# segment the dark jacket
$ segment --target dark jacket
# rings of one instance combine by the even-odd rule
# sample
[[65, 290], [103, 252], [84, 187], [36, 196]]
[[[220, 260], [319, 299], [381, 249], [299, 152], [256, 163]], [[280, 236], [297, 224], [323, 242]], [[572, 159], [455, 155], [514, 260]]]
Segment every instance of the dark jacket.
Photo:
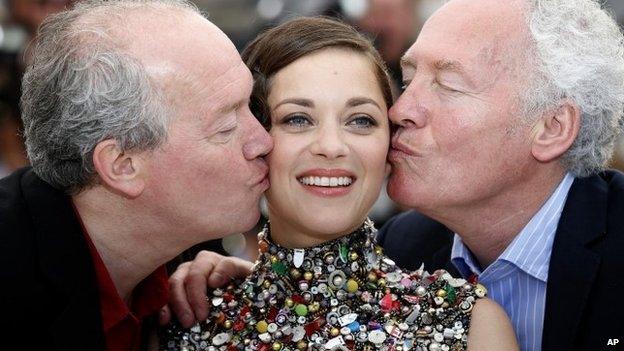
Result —
[[[568, 195], [558, 226], [552, 250], [547, 288], [542, 350], [610, 350], [623, 349], [624, 342], [624, 173], [608, 171], [601, 174], [575, 180]], [[458, 274], [450, 261], [453, 233], [443, 225], [418, 213], [411, 211], [396, 216], [380, 229], [378, 240], [388, 254], [400, 266], [412, 269], [418, 268], [422, 262], [429, 271], [443, 268]], [[619, 338], [618, 346], [607, 346], [608, 340]]]
[[69, 197], [44, 182], [27, 167], [0, 181], [0, 273], [0, 309], [3, 315], [0, 324], [0, 334], [5, 342], [10, 339], [28, 349], [63, 350], [104, 350], [104, 342], [97, 284], [92, 260], [79, 222], [74, 213]]
[[[85, 350], [97, 351], [105, 348], [98, 287], [92, 259], [79, 220], [74, 211], [69, 197], [40, 179], [30, 168], [24, 168], [0, 180], [0, 268], [0, 341], [13, 340], [27, 350], [39, 349], [53, 351]], [[200, 249], [209, 249], [224, 254], [219, 240], [199, 244], [194, 252]], [[143, 320], [143, 340], [147, 340], [146, 334], [152, 331], [156, 322], [154, 318]], [[171, 261], [167, 266], [175, 269], [177, 261]], [[144, 342], [143, 349], [148, 346]]]

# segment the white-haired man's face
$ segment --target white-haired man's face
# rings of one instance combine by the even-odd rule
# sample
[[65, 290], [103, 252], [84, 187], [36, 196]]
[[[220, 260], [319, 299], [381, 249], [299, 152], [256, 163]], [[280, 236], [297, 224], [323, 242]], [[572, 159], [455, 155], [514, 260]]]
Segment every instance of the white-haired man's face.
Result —
[[392, 149], [389, 155], [393, 168], [388, 191], [394, 200], [404, 205], [422, 210], [431, 215], [450, 209], [474, 206], [487, 201], [520, 180], [534, 160], [531, 156], [529, 138], [531, 127], [520, 122], [518, 96], [521, 79], [518, 73], [518, 58], [511, 54], [518, 45], [524, 45], [525, 28], [521, 7], [512, 5], [517, 1], [479, 0], [475, 1], [457, 0], [447, 4], [428, 20], [415, 43], [406, 53], [402, 62], [403, 78], [406, 88], [389, 112], [390, 120], [399, 127], [393, 137]]

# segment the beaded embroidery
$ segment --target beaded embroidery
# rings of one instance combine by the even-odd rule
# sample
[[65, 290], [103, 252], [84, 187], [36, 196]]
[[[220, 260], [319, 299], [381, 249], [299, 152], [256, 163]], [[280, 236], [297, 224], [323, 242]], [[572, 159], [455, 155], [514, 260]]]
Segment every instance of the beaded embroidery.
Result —
[[270, 241], [268, 227], [258, 234], [260, 254], [252, 273], [246, 280], [230, 284], [227, 288], [214, 290], [208, 298], [213, 306], [208, 320], [185, 330], [174, 324], [160, 333], [161, 350], [193, 351], [198, 350], [221, 351], [249, 350], [258, 351], [320, 350], [385, 350], [389, 351], [416, 350], [465, 350], [472, 308], [477, 298], [485, 296], [486, 290], [482, 285], [451, 277], [447, 272], [440, 270], [430, 274], [422, 269], [412, 272], [403, 272], [388, 258], [383, 255], [382, 250], [374, 241], [376, 231], [372, 222], [368, 219], [358, 230], [351, 234], [312, 248], [294, 250], [281, 247]]

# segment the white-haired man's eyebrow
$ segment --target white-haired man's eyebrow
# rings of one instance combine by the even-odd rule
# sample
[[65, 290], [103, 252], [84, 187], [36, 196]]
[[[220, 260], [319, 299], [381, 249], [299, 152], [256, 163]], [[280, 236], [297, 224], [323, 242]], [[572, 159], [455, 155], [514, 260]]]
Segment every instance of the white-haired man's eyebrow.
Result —
[[458, 61], [454, 60], [442, 59], [444, 60], [439, 60], [434, 63], [434, 67], [438, 70], [442, 71], [443, 70], [447, 71], [451, 71], [462, 74], [465, 74], [466, 72], [463, 65]]
[[448, 59], [442, 59], [434, 62], [433, 66], [439, 74], [443, 74], [444, 72], [448, 72], [452, 73], [457, 74], [460, 79], [464, 81], [470, 88], [476, 88], [475, 81], [471, 77], [469, 73], [465, 68], [465, 67], [460, 61]]

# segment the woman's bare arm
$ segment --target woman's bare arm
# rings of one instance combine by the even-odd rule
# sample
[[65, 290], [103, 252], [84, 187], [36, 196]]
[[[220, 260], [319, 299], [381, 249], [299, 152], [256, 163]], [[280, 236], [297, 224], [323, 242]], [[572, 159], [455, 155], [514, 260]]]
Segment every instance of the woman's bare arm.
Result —
[[472, 311], [471, 325], [468, 336], [468, 351], [505, 351], [509, 350], [512, 351], [519, 350], [517, 340], [510, 321], [504, 310], [495, 302], [489, 299], [485, 298], [477, 301]]

